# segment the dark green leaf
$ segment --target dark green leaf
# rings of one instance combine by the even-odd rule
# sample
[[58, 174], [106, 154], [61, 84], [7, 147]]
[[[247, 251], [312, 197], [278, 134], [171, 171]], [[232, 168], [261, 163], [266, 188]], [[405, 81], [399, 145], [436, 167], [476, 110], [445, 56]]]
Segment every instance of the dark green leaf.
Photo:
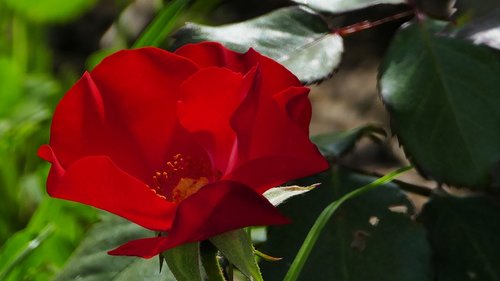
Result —
[[486, 198], [478, 197], [461, 198], [448, 196], [434, 196], [425, 206], [419, 219], [423, 221], [428, 230], [429, 236], [433, 250], [437, 281], [470, 281], [474, 280], [487, 281], [500, 281], [500, 239], [500, 210], [499, 206]]
[[[423, 229], [408, 217], [414, 213], [413, 206], [403, 193], [393, 184], [386, 184], [344, 203], [327, 224], [302, 271], [299, 280], [336, 280], [363, 281], [367, 280], [402, 281], [431, 281], [430, 253]], [[282, 280], [306, 235], [320, 213], [329, 204], [347, 193], [375, 180], [374, 178], [351, 174], [341, 169], [335, 173], [330, 172], [298, 183], [303, 185], [314, 182], [322, 182], [321, 186], [299, 198], [292, 199], [280, 208], [287, 215], [292, 218], [293, 223], [286, 226], [269, 228], [268, 241], [265, 245], [263, 251], [270, 255], [284, 258], [280, 261], [260, 264], [266, 281]]]
[[320, 81], [331, 75], [340, 62], [343, 49], [343, 40], [339, 35], [331, 33], [327, 23], [317, 14], [308, 9], [297, 7], [290, 7], [281, 9], [254, 19], [239, 23], [213, 27], [189, 23], [175, 35], [176, 39], [175, 43], [177, 47], [187, 43], [206, 41], [217, 41], [229, 48], [239, 52], [245, 52], [251, 47], [265, 55], [269, 56], [284, 65], [305, 83], [312, 83]]
[[216, 236], [212, 237], [209, 240], [228, 260], [232, 264], [236, 266], [244, 275], [254, 281], [262, 281], [260, 270], [255, 259], [254, 250], [252, 243], [248, 234], [244, 229], [240, 229], [232, 231]]
[[354, 146], [358, 140], [365, 136], [368, 136], [376, 139], [381, 137], [385, 137], [386, 133], [384, 129], [380, 127], [372, 125], [366, 125], [351, 130], [331, 133], [313, 136], [311, 140], [316, 144], [321, 153], [326, 157], [332, 159], [339, 157], [350, 151]]
[[168, 266], [175, 277], [179, 281], [202, 281], [203, 279], [201, 271], [200, 244], [199, 242], [195, 242], [181, 245], [166, 251], [162, 254]]
[[476, 46], [462, 40], [440, 37], [434, 34], [439, 25], [431, 20], [410, 25], [399, 31], [391, 45], [381, 69], [379, 84], [382, 98], [390, 113], [393, 129], [410, 159], [424, 175], [443, 183], [474, 188], [491, 188], [491, 176], [495, 173], [494, 168], [500, 161], [500, 85], [497, 80], [500, 75], [500, 56], [489, 48], [481, 46]]
[[406, 3], [406, 0], [338, 0], [334, 1], [328, 0], [292, 0], [295, 2], [301, 4], [306, 5], [314, 9], [319, 11], [337, 14], [360, 9], [381, 4], [401, 4]]
[[92, 7], [96, 2], [96, 0], [73, 0], [69, 1], [65, 0], [5, 0], [5, 4], [18, 13], [35, 22], [60, 22], [69, 20], [78, 16]]
[[53, 281], [69, 281], [73, 280], [84, 281], [128, 281], [132, 280], [151, 281], [176, 281], [169, 269], [164, 265], [161, 274], [157, 258], [145, 259], [133, 257], [119, 256], [111, 256], [106, 253], [119, 245], [134, 239], [151, 237], [155, 234], [130, 222], [112, 215], [105, 215], [103, 221], [97, 224], [90, 230], [85, 239], [75, 252], [64, 268]]

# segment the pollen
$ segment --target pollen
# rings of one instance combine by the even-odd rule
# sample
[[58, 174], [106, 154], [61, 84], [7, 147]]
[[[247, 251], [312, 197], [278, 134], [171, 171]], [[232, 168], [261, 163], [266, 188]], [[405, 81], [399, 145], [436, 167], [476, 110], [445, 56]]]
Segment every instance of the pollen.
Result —
[[152, 185], [149, 186], [158, 196], [169, 201], [178, 203], [195, 193], [204, 186], [210, 182], [211, 172], [208, 164], [198, 161], [193, 160], [191, 157], [186, 157], [181, 154], [176, 154], [164, 166], [161, 170], [155, 172], [152, 178]]

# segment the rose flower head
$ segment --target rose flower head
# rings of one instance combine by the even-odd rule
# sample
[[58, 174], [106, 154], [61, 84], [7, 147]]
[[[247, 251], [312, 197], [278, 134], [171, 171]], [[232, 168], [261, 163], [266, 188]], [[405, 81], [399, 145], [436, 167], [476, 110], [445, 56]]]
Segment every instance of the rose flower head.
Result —
[[130, 241], [109, 253], [115, 255], [130, 255], [148, 258], [181, 244], [204, 240], [218, 234], [248, 226], [282, 224], [289, 221], [261, 194], [267, 190], [291, 180], [323, 171], [329, 166], [309, 139], [308, 128], [311, 116], [311, 106], [307, 96], [310, 89], [302, 86], [296, 77], [281, 65], [251, 49], [243, 54], [229, 50], [217, 43], [188, 44], [173, 53], [156, 48], [145, 48], [121, 51], [106, 58], [91, 73], [86, 73], [64, 96], [55, 110], [51, 128], [50, 143], [39, 148], [39, 156], [52, 164], [47, 182], [47, 192], [53, 197], [79, 202], [111, 212], [146, 228], [169, 234]]

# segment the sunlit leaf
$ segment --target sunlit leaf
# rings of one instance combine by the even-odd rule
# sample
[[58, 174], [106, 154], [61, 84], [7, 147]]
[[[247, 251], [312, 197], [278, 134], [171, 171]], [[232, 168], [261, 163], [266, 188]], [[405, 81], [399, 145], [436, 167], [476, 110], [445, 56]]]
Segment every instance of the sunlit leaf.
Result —
[[320, 183], [309, 186], [304, 187], [295, 185], [291, 186], [284, 186], [272, 188], [266, 191], [263, 195], [275, 206], [277, 206], [283, 203], [290, 198], [303, 194], [312, 190], [317, 187]]
[[205, 41], [216, 41], [235, 51], [244, 52], [252, 48], [278, 61], [300, 78], [304, 83], [313, 83], [323, 80], [331, 75], [340, 62], [343, 49], [343, 39], [338, 35], [330, 32], [328, 25], [321, 16], [308, 9], [296, 7], [280, 9], [260, 17], [243, 22], [215, 27], [201, 25], [190, 23], [178, 31], [175, 36], [175, 46], [180, 46], [184, 44]]
[[292, 0], [295, 2], [301, 4], [306, 5], [316, 10], [326, 12], [337, 14], [360, 9], [381, 4], [401, 4], [406, 3], [406, 0], [338, 0], [334, 1], [330, 0]]

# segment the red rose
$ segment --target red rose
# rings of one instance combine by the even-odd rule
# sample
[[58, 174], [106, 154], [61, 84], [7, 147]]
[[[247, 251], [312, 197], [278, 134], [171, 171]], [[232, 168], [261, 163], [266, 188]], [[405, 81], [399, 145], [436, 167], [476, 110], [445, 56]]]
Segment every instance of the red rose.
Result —
[[203, 240], [224, 232], [248, 226], [286, 223], [287, 219], [261, 195], [264, 191], [287, 181], [319, 172], [327, 168], [327, 164], [308, 137], [311, 108], [307, 96], [309, 90], [301, 85], [295, 76], [278, 63], [251, 50], [244, 54], [233, 52], [216, 43], [185, 45], [174, 53], [155, 48], [121, 51], [107, 58], [90, 73], [86, 73], [68, 92], [57, 107], [52, 122], [50, 144], [41, 146], [39, 156], [52, 163], [47, 183], [48, 193], [53, 197], [80, 202], [114, 213], [151, 230], [168, 232], [168, 236], [154, 237], [131, 241], [110, 252], [111, 254], [150, 257], [180, 244]]

